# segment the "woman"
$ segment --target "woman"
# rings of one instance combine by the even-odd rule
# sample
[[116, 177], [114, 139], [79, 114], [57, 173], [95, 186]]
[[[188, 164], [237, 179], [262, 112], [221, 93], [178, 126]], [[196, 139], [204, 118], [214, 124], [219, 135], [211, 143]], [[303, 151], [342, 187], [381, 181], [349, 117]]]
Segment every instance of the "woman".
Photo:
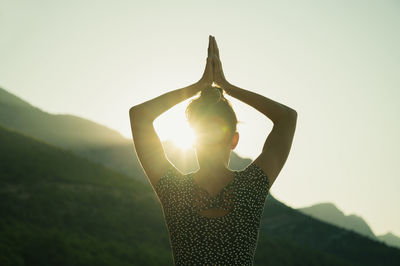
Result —
[[[252, 265], [257, 244], [260, 222], [266, 197], [287, 159], [291, 146], [296, 126], [297, 114], [295, 110], [261, 95], [242, 89], [231, 84], [225, 79], [215, 38], [210, 35], [205, 71], [199, 81], [189, 86], [169, 92], [131, 108], [129, 112], [134, 143], [139, 160], [163, 207], [163, 212], [170, 238], [175, 265]], [[178, 103], [195, 95], [201, 91], [201, 96], [190, 103], [186, 110], [187, 118], [196, 135], [195, 147], [200, 170], [184, 175], [169, 162], [164, 152], [163, 147], [153, 127], [153, 121], [160, 115]], [[237, 145], [239, 137], [236, 127], [237, 120], [230, 102], [223, 96], [224, 92], [248, 104], [272, 120], [273, 128], [266, 140], [261, 153], [245, 170], [232, 172], [228, 167], [231, 152]]]

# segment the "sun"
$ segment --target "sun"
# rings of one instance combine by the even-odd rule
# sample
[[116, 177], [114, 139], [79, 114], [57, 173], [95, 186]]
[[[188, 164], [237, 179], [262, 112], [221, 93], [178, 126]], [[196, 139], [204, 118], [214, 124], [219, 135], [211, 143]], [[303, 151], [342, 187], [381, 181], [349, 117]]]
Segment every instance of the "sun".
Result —
[[195, 142], [195, 134], [186, 119], [185, 114], [185, 109], [187, 105], [186, 101], [178, 105], [159, 116], [155, 121], [154, 124], [155, 129], [161, 141], [172, 141], [174, 145], [183, 150], [188, 150], [192, 148]]
[[180, 130], [176, 132], [176, 134], [171, 137], [171, 141], [182, 150], [187, 150], [192, 148], [195, 141], [195, 137], [194, 133], [190, 127], [190, 126], [187, 125], [186, 127], [184, 124]]

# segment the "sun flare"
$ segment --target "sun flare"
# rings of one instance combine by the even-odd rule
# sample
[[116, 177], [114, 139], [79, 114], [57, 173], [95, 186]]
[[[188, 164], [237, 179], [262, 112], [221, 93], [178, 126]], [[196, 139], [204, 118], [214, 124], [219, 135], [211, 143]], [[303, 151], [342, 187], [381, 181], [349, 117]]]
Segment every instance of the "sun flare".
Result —
[[192, 148], [195, 142], [195, 134], [186, 119], [185, 114], [185, 108], [187, 105], [187, 101], [178, 105], [174, 108], [163, 114], [155, 121], [154, 125], [157, 132], [159, 136], [161, 141], [172, 141], [174, 145], [183, 150], [187, 150]]
[[192, 148], [193, 145], [195, 140], [195, 136], [194, 133], [190, 127], [191, 126], [183, 126], [175, 135], [171, 137], [171, 141], [177, 146], [183, 150], [186, 150]]

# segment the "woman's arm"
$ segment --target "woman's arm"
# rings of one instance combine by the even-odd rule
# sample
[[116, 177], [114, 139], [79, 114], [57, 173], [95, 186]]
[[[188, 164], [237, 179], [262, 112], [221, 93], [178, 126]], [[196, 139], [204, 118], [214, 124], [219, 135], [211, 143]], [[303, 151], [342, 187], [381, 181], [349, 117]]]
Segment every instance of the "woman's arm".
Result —
[[166, 156], [161, 142], [154, 128], [153, 121], [160, 115], [175, 105], [193, 96], [207, 86], [212, 84], [212, 64], [211, 66], [212, 51], [210, 46], [211, 40], [211, 36], [210, 38], [208, 53], [205, 70], [202, 77], [198, 82], [183, 88], [174, 90], [163, 94], [155, 98], [130, 108], [129, 112], [132, 134], [137, 155], [140, 162], [149, 180], [153, 187], [157, 184], [159, 180], [168, 169], [173, 166], [168, 160]]
[[158, 116], [180, 102], [194, 95], [205, 86], [200, 83], [196, 83], [189, 86], [166, 93], [153, 99], [132, 107], [129, 112], [132, 134], [137, 155], [143, 169], [150, 182], [154, 188], [162, 176], [169, 168], [173, 166], [166, 157], [162, 144], [155, 130], [153, 123]]
[[262, 169], [268, 178], [270, 188], [275, 181], [287, 160], [293, 140], [297, 121], [297, 112], [293, 109], [259, 94], [245, 90], [233, 85], [228, 83], [222, 84], [222, 88], [230, 95], [248, 104], [256, 109], [272, 120], [274, 125], [265, 142], [261, 154], [253, 162]]
[[226, 80], [222, 69], [222, 65], [220, 60], [218, 47], [214, 37], [212, 47], [214, 49], [213, 64], [213, 71], [214, 82], [227, 92], [226, 93], [246, 103], [262, 113], [270, 119], [271, 119], [274, 125], [264, 144], [261, 154], [255, 159], [253, 163], [260, 167], [268, 177], [269, 187], [270, 188], [278, 176], [286, 161], [291, 148], [292, 143], [296, 127], [297, 119], [297, 112], [293, 109], [259, 94], [240, 88], [231, 84]]
[[297, 112], [293, 109], [287, 106], [266, 97], [256, 93], [243, 89], [229, 83], [229, 82], [225, 82], [220, 85], [226, 92], [229, 95], [240, 100], [245, 103], [251, 106], [266, 116], [275, 124], [284, 121], [288, 119], [288, 117], [296, 116]]
[[146, 123], [152, 123], [157, 117], [177, 104], [193, 96], [204, 88], [206, 85], [198, 82], [193, 84], [186, 87], [174, 90], [163, 94], [153, 99], [147, 101], [143, 103], [131, 107], [129, 112], [134, 120], [136, 122], [140, 121]]

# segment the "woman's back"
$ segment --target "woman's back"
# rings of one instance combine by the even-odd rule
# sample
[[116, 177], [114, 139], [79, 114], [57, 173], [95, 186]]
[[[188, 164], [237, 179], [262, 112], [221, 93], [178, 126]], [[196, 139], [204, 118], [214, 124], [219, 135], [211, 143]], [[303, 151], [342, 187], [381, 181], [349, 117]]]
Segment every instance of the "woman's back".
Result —
[[[202, 265], [206, 264], [239, 265], [252, 265], [257, 244], [260, 223], [265, 202], [270, 186], [265, 172], [253, 162], [245, 169], [241, 171], [235, 171], [235, 178], [216, 195], [212, 196], [194, 182], [192, 173], [184, 175], [172, 166], [161, 178], [154, 188], [162, 204], [165, 221], [170, 235], [170, 239], [175, 265]], [[202, 215], [204, 209], [226, 209], [226, 214], [219, 217], [213, 217]]]

